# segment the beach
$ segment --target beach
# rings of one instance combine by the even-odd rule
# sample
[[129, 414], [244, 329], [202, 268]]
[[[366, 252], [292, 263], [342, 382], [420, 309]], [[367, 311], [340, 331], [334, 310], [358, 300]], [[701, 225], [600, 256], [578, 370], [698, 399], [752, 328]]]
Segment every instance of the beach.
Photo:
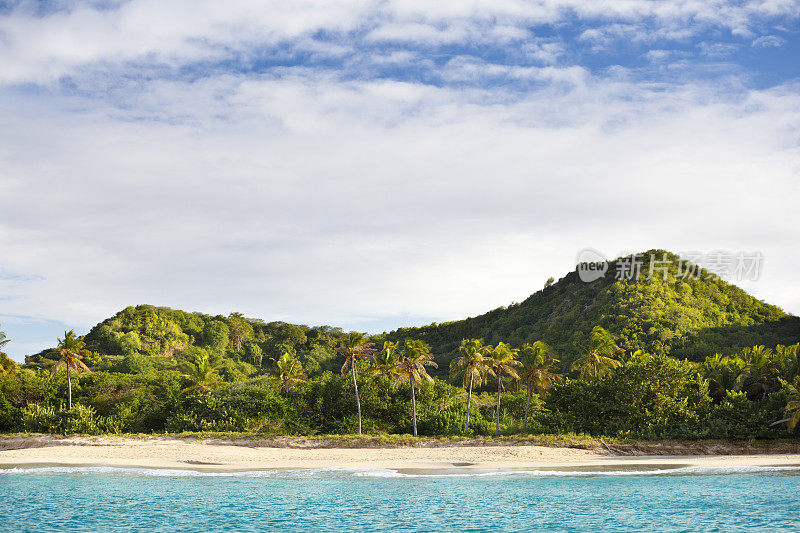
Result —
[[342, 468], [387, 469], [402, 471], [447, 471], [478, 472], [533, 469], [603, 470], [611, 468], [637, 469], [706, 467], [800, 466], [800, 454], [674, 455], [616, 455], [609, 451], [532, 445], [428, 446], [378, 447], [292, 447], [222, 442], [213, 439], [197, 440], [161, 437], [137, 438], [104, 436], [55, 438], [19, 437], [6, 440], [0, 454], [0, 468], [23, 468], [43, 466], [105, 466], [126, 468], [179, 469], [203, 471], [245, 471], [256, 470]]

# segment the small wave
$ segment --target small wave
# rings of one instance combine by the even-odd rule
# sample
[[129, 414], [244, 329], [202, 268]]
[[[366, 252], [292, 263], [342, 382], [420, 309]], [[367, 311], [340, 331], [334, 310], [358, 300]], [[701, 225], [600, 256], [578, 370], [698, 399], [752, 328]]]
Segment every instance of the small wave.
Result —
[[163, 477], [191, 477], [202, 478], [207, 477], [230, 478], [282, 478], [289, 479], [322, 477], [327, 478], [355, 477], [360, 478], [477, 478], [510, 477], [549, 478], [578, 477], [683, 476], [702, 475], [723, 475], [777, 473], [800, 473], [800, 466], [749, 466], [687, 467], [634, 470], [515, 470], [472, 472], [403, 472], [391, 469], [371, 468], [342, 468], [338, 467], [322, 468], [214, 472], [185, 469], [169, 469], [101, 466], [49, 466], [47, 467], [14, 467], [0, 470], [0, 475], [53, 475]]
[[354, 476], [363, 477], [423, 478], [484, 477], [503, 477], [507, 476], [522, 477], [614, 477], [637, 476], [663, 476], [718, 475], [748, 474], [790, 472], [800, 472], [800, 466], [737, 466], [703, 467], [693, 467], [664, 468], [654, 469], [628, 470], [518, 470], [475, 472], [455, 472], [437, 473], [427, 472], [411, 473], [392, 470], [376, 469], [353, 473]]
[[0, 469], [0, 475], [104, 475], [150, 477], [212, 477], [235, 478], [301, 478], [323, 476], [351, 475], [368, 469], [339, 468], [335, 467], [327, 468], [259, 470], [237, 471], [202, 471], [187, 469], [172, 469], [132, 467], [92, 466], [49, 466], [47, 467], [16, 467], [5, 469]]

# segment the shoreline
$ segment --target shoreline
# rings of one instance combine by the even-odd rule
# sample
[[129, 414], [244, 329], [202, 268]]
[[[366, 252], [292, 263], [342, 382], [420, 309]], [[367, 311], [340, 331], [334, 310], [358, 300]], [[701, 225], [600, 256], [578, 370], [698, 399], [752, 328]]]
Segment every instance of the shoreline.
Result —
[[685, 454], [613, 455], [607, 450], [586, 449], [525, 444], [499, 444], [385, 447], [294, 447], [260, 446], [251, 441], [190, 440], [174, 438], [82, 437], [12, 436], [0, 441], [0, 469], [55, 467], [112, 467], [119, 468], [184, 470], [202, 472], [236, 472], [317, 469], [379, 469], [406, 472], [466, 473], [509, 472], [524, 470], [552, 470], [582, 472], [599, 472], [611, 470], [660, 470], [695, 467], [708, 468], [731, 467], [800, 467], [800, 453], [720, 454]]

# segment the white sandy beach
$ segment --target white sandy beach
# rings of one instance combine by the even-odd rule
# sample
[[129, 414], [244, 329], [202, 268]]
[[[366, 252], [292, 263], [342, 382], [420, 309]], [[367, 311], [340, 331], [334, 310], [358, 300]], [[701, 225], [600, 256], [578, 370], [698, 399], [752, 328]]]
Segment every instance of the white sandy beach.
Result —
[[785, 466], [800, 466], [800, 454], [656, 456], [618, 456], [586, 450], [528, 445], [512, 445], [370, 448], [299, 448], [246, 446], [171, 439], [139, 439], [106, 437], [98, 438], [75, 437], [61, 441], [56, 445], [0, 450], [0, 468], [46, 466], [105, 466], [143, 468], [187, 469], [207, 471], [229, 471], [322, 468], [374, 468], [404, 470], [443, 470], [484, 471], [544, 468], [599, 469], [617, 466], [628, 468], [668, 467]]

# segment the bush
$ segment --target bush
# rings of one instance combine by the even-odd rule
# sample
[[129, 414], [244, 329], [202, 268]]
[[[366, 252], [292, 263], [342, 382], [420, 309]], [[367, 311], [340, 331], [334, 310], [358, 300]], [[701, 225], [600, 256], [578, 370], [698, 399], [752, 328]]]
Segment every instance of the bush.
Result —
[[118, 370], [123, 373], [132, 374], [145, 374], [153, 371], [153, 366], [149, 358], [140, 354], [132, 354], [125, 356], [121, 362], [120, 362]]
[[84, 434], [98, 434], [100, 430], [94, 409], [90, 407], [78, 404], [73, 406], [72, 410], [57, 412], [60, 427], [58, 432], [64, 434], [71, 434], [75, 433]]
[[44, 406], [37, 404], [32, 404], [22, 409], [22, 424], [23, 428], [26, 432], [41, 433], [60, 433], [60, 416], [53, 406]]
[[11, 404], [11, 403], [4, 395], [0, 394], [0, 431], [9, 431], [18, 428], [21, 423], [22, 414], [20, 410]]
[[21, 410], [21, 417], [22, 427], [26, 432], [60, 434], [66, 435], [71, 434], [85, 434], [118, 433], [122, 430], [117, 422], [108, 417], [97, 417], [95, 410], [91, 407], [79, 404], [74, 405], [72, 410], [57, 410], [53, 406], [32, 404]]

